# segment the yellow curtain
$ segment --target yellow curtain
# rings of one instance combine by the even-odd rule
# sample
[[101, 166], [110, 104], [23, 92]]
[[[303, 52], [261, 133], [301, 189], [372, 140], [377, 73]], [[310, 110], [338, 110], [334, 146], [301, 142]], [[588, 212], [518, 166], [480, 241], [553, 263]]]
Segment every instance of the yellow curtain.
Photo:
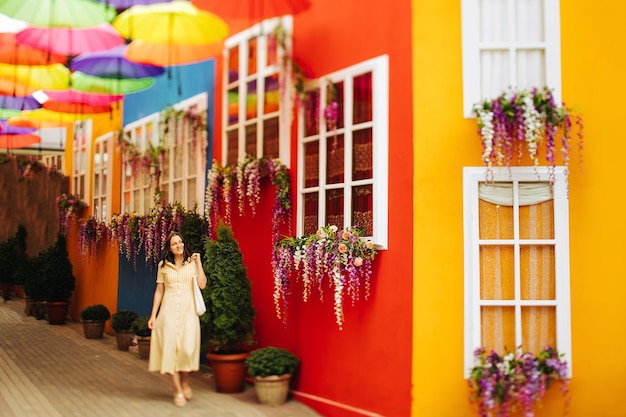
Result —
[[[481, 311], [482, 346], [502, 353], [513, 350], [521, 344], [523, 350], [537, 353], [548, 345], [555, 346], [556, 340], [556, 311], [554, 306], [520, 305], [525, 302], [555, 299], [555, 280], [554, 247], [550, 244], [524, 244], [523, 240], [528, 239], [541, 240], [554, 238], [553, 211], [553, 200], [519, 207], [519, 237], [520, 241], [518, 283], [515, 282], [515, 247], [508, 243], [500, 245], [481, 245], [480, 250], [480, 292], [481, 300], [492, 300], [496, 305], [482, 306]], [[480, 239], [514, 239], [514, 207], [492, 203], [480, 199], [479, 204]], [[516, 340], [515, 334], [516, 314], [516, 307], [520, 309], [521, 331], [521, 340]], [[510, 305], [497, 306], [497, 301], [507, 301]], [[517, 295], [515, 290], [516, 283], [520, 287]]]

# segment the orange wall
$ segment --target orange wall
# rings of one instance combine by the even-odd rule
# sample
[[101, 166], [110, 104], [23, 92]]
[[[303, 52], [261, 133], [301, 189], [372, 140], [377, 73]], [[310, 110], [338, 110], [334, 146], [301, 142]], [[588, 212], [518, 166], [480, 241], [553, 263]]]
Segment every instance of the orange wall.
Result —
[[[261, 204], [254, 219], [249, 212], [244, 218], [233, 218], [235, 237], [239, 240], [253, 285], [253, 296], [257, 314], [256, 329], [259, 346], [271, 344], [292, 349], [302, 360], [300, 374], [296, 380], [296, 398], [312, 406], [324, 416], [353, 416], [364, 415], [407, 416], [410, 410], [412, 249], [411, 216], [412, 164], [410, 38], [410, 13], [408, 1], [391, 3], [375, 1], [315, 0], [309, 9], [294, 18], [294, 57], [317, 77], [387, 53], [390, 58], [389, 183], [389, 250], [380, 252], [377, 258], [371, 299], [358, 302], [353, 308], [346, 299], [344, 331], [338, 330], [334, 320], [331, 288], [326, 288], [324, 300], [320, 301], [315, 291], [307, 304], [301, 300], [302, 287], [300, 282], [293, 282], [287, 328], [276, 318], [273, 301], [273, 281], [270, 262], [270, 218], [273, 188], [266, 178]], [[294, 124], [291, 143], [292, 155], [291, 165], [292, 185], [296, 185], [297, 159], [297, 141]], [[219, 112], [216, 121], [216, 131], [220, 131]], [[220, 146], [215, 146], [215, 156], [219, 155]]]
[[[561, 2], [562, 85], [564, 98], [569, 105], [577, 104], [582, 111], [585, 125], [584, 172], [580, 170], [576, 159], [572, 161], [570, 180], [570, 229], [572, 336], [573, 348], [570, 417], [626, 416], [626, 398], [621, 394], [626, 361], [619, 353], [626, 340], [623, 324], [626, 320], [624, 268], [621, 261], [624, 256], [626, 223], [615, 209], [624, 176], [622, 156], [626, 151], [626, 143], [621, 132], [623, 99], [626, 89], [623, 79], [626, 33], [623, 29], [626, 4], [622, 2], [571, 0]], [[463, 273], [462, 166], [481, 166], [481, 148], [474, 119], [466, 120], [462, 118], [461, 2], [457, 0], [425, 1], [413, 0], [414, 167], [414, 217], [413, 380], [412, 416], [455, 417], [478, 415], [468, 402], [468, 388], [463, 376]], [[551, 391], [537, 417], [564, 415], [562, 398], [558, 389]]]

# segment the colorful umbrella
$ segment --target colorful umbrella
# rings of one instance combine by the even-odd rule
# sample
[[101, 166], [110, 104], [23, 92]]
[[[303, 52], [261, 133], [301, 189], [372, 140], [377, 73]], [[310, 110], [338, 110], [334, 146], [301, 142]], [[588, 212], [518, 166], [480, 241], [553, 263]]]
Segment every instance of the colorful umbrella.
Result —
[[20, 96], [4, 95], [0, 95], [0, 108], [19, 110], [33, 110], [41, 107], [41, 105], [32, 95]]
[[96, 2], [92, 0], [2, 0], [0, 3], [0, 13], [15, 19], [21, 20], [35, 26], [50, 27], [91, 27], [107, 22], [111, 22], [117, 14], [114, 8], [103, 3]]
[[118, 10], [124, 10], [136, 5], [148, 5], [158, 3], [166, 3], [172, 0], [97, 0], [104, 3], [114, 7]]
[[209, 59], [221, 54], [223, 47], [223, 42], [218, 42], [207, 45], [177, 45], [157, 44], [146, 42], [138, 39], [133, 41], [127, 46], [126, 53], [126, 57], [131, 61], [139, 63], [166, 66], [180, 65], [193, 63]]
[[200, 10], [186, 0], [176, 0], [169, 3], [160, 3], [149, 5], [136, 5], [120, 13], [113, 22], [113, 26], [127, 39], [140, 39], [151, 43], [171, 45], [181, 44], [188, 45], [206, 45], [224, 40], [229, 34], [228, 25], [220, 18], [212, 13]]
[[141, 91], [151, 87], [154, 83], [153, 77], [133, 79], [134, 78], [123, 79], [103, 78], [92, 76], [76, 71], [71, 76], [73, 88], [78, 91], [105, 94], [126, 94]]
[[0, 63], [0, 93], [11, 95], [24, 95], [31, 94], [38, 89], [59, 90], [68, 88], [70, 84], [70, 73], [68, 68], [61, 64], [56, 64], [36, 66], [18, 65], [12, 65]]
[[0, 118], [3, 119], [9, 119], [13, 117], [21, 115], [22, 111], [21, 110], [2, 108], [0, 108]]
[[105, 78], [123, 79], [124, 78], [137, 78], [156, 77], [164, 74], [165, 70], [162, 66], [143, 64], [131, 61], [124, 55], [127, 49], [127, 45], [123, 45], [118, 47], [104, 51], [82, 54], [72, 60], [71, 69], [77, 71], [90, 75]]
[[74, 90], [66, 90], [64, 91], [59, 91], [37, 92], [37, 96], [43, 107], [45, 109], [57, 112], [67, 113], [90, 114], [111, 112], [111, 104], [122, 99], [124, 95], [117, 95], [95, 94], [87, 93]]
[[258, 0], [254, 1], [244, 0], [191, 0], [198, 8], [212, 12], [225, 19], [242, 19], [263, 20], [272, 17], [282, 16], [290, 14], [295, 15], [309, 8], [311, 4], [309, 0]]
[[0, 133], [0, 148], [9, 149], [16, 149], [25, 148], [37, 144], [41, 142], [41, 137], [35, 134], [8, 134]]
[[[71, 120], [65, 123], [60, 123], [56, 121], [46, 120], [39, 120], [35, 118], [31, 118], [31, 115], [27, 116], [21, 114], [18, 116], [12, 117], [7, 120], [7, 125], [11, 126], [22, 127], [27, 127], [35, 129], [40, 129], [45, 128], [62, 126], [65, 124], [70, 124]], [[40, 111], [46, 111], [44, 110], [37, 110]]]
[[55, 53], [70, 56], [75, 56], [84, 53], [100, 51], [122, 45], [126, 42], [115, 29], [108, 23], [103, 23], [93, 27], [81, 27], [77, 28], [63, 27], [28, 27], [17, 33], [15, 38], [22, 44], [43, 49]]
[[57, 63], [65, 64], [67, 61], [67, 56], [59, 54], [55, 54], [48, 51], [19, 43], [16, 39], [16, 33], [0, 33], [0, 63], [4, 63], [14, 65], [47, 65]]
[[15, 126], [10, 124], [8, 124], [7, 120], [0, 120], [0, 126], [2, 129], [2, 134], [28, 134], [32, 133], [37, 130], [36, 128], [26, 127]]

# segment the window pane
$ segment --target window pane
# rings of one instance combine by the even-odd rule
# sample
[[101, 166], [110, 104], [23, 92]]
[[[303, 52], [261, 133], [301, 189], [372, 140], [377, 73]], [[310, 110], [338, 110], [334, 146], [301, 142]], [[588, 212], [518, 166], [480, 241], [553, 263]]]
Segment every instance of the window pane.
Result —
[[238, 133], [237, 129], [227, 131], [227, 140], [228, 144], [227, 151], [227, 165], [232, 166], [237, 165], [238, 149]]
[[500, 353], [507, 351], [513, 351], [516, 349], [515, 332], [515, 318], [514, 307], [481, 306], [481, 346], [485, 347], [487, 351], [494, 350]]
[[[479, 239], [513, 239], [513, 207], [494, 204], [483, 200], [479, 200]], [[513, 192], [511, 187], [511, 193]]]
[[304, 162], [304, 185], [306, 188], [311, 187], [315, 187], [319, 185], [319, 144], [318, 140], [313, 142], [310, 142], [304, 145], [304, 155], [305, 153]]
[[[338, 105], [338, 111], [337, 115], [336, 128], [343, 128], [345, 124], [344, 121], [344, 82], [342, 81], [334, 84], [334, 89], [331, 89], [332, 94], [336, 95], [333, 101], [336, 101]], [[327, 125], [327, 130], [331, 130], [331, 127]]]
[[94, 177], [94, 195], [99, 195], [102, 193], [100, 189], [101, 181], [101, 180], [100, 176], [98, 172], [95, 172]]
[[555, 270], [554, 247], [550, 245], [531, 245], [520, 247], [520, 267], [521, 289], [521, 298], [525, 300], [555, 300]]
[[169, 181], [170, 171], [171, 166], [170, 159], [170, 150], [165, 150], [163, 154], [162, 161], [165, 161], [165, 163], [161, 164], [162, 173], [161, 174], [161, 179], [166, 182]]
[[353, 147], [352, 178], [354, 180], [370, 179], [373, 177], [372, 160], [372, 132], [371, 128], [361, 130], [353, 132]]
[[342, 183], [344, 180], [344, 139], [343, 135], [335, 135], [328, 138], [326, 154], [326, 164], [327, 168], [326, 183], [329, 184], [333, 184]]
[[264, 104], [264, 114], [275, 112], [279, 110], [279, 102], [280, 98], [279, 89], [279, 81], [278, 74], [266, 78], [265, 81]]
[[525, 206], [521, 206], [519, 209], [520, 213], [520, 239], [554, 239], [554, 206], [553, 199], [545, 202], [537, 204]]
[[186, 173], [187, 176], [195, 176], [197, 167], [196, 158], [196, 152], [200, 152], [199, 144], [194, 145], [192, 141], [187, 142], [188, 155], [187, 159], [186, 168], [187, 166]]
[[187, 180], [188, 191], [187, 192], [188, 198], [186, 204], [186, 208], [190, 209], [197, 205], [198, 203], [195, 192], [196, 192], [196, 182], [194, 178]]
[[274, 117], [264, 121], [263, 144], [263, 155], [272, 158], [279, 158], [279, 121], [278, 117]]
[[536, 50], [520, 50], [516, 52], [517, 78], [517, 89], [530, 89], [535, 87], [540, 88], [546, 86], [546, 75], [545, 50], [534, 49]]
[[371, 72], [355, 77], [354, 80], [353, 115], [353, 123], [356, 124], [373, 120], [372, 119], [372, 75]]
[[556, 308], [549, 306], [535, 306], [531, 307], [522, 307], [522, 342], [523, 350], [537, 354], [547, 346], [556, 347]]
[[514, 255], [513, 246], [480, 246], [480, 287], [481, 299], [486, 300], [514, 300]]
[[508, 30], [508, 24], [510, 12], [509, 9], [509, 4], [507, 1], [497, 0], [480, 0], [479, 8], [480, 10], [480, 42], [505, 42], [509, 41]]
[[352, 188], [352, 225], [363, 230], [364, 232], [364, 236], [373, 236], [373, 185], [356, 186]]
[[173, 183], [173, 201], [182, 203], [183, 201], [182, 196], [183, 198], [183, 185], [182, 181], [177, 181]]
[[318, 227], [318, 211], [319, 197], [317, 193], [308, 193], [304, 195], [304, 234], [309, 235], [313, 234], [317, 231]]
[[545, 26], [543, 10], [543, 0], [515, 0], [516, 36], [516, 42], [543, 42], [545, 38], [544, 28]]
[[238, 103], [239, 99], [239, 95], [238, 88], [236, 87], [229, 90], [228, 95], [228, 125], [232, 125], [238, 123], [238, 115], [239, 105]]
[[508, 50], [493, 50], [491, 51], [481, 51], [480, 55], [481, 77], [481, 97], [486, 98], [492, 98], [497, 96], [511, 86], [512, 81], [510, 78], [510, 63]]
[[277, 53], [278, 49], [277, 46], [277, 42], [275, 37], [272, 33], [267, 36], [267, 66], [271, 66], [276, 64], [278, 62]]
[[319, 101], [320, 97], [319, 94], [319, 90], [314, 90], [306, 93], [306, 100], [304, 103], [304, 120], [305, 124], [304, 129], [304, 136], [306, 137], [315, 135], [319, 133]]
[[182, 146], [178, 146], [180, 147], [177, 147], [173, 150], [175, 159], [174, 164], [174, 178], [179, 179], [183, 177], [183, 170], [184, 166], [183, 161], [184, 151], [183, 153], [184, 148]]
[[343, 193], [343, 189], [333, 189], [326, 191], [326, 225], [336, 225], [340, 229], [344, 228], [343, 212], [344, 200]]
[[257, 59], [258, 55], [257, 46], [257, 38], [251, 38], [248, 43], [248, 75], [256, 74], [257, 70]]
[[256, 80], [252, 80], [247, 83], [246, 109], [246, 119], [254, 119], [257, 115], [257, 95]]
[[252, 155], [255, 159], [257, 156], [257, 129], [256, 124], [251, 124], [253, 125], [246, 126], [246, 142], [245, 151], [247, 155]]
[[239, 47], [237, 46], [229, 50], [229, 64], [228, 83], [234, 82], [238, 80], [239, 70]]

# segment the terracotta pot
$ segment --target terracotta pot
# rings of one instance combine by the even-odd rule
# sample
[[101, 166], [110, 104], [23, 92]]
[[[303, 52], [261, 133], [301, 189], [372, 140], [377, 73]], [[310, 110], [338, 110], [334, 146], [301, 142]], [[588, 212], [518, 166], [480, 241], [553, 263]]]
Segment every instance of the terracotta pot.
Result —
[[13, 284], [10, 282], [2, 282], [1, 287], [2, 292], [2, 296], [5, 300], [9, 300], [12, 292], [13, 290]]
[[141, 337], [137, 336], [136, 339], [137, 339], [137, 343], [139, 358], [142, 359], [147, 359], [149, 358], [150, 350], [150, 337]]
[[65, 301], [49, 302], [47, 301], [44, 303], [46, 308], [48, 319], [49, 324], [54, 325], [61, 325], [65, 323], [68, 313], [70, 301]]
[[289, 391], [289, 387], [291, 374], [286, 374], [279, 376], [257, 377], [254, 378], [255, 384], [255, 390], [258, 401], [262, 404], [272, 406], [278, 406], [286, 402]]
[[128, 351], [134, 337], [134, 333], [130, 330], [126, 330], [128, 331], [122, 331], [116, 332], [116, 340], [118, 349], [122, 351]]
[[105, 321], [87, 320], [83, 320], [83, 326], [84, 334], [87, 339], [95, 339], [102, 338], [104, 333]]
[[206, 357], [211, 365], [216, 385], [216, 391], [222, 393], [236, 393], [243, 392], [245, 388], [245, 380], [246, 372], [244, 360], [250, 355], [249, 351], [244, 353], [230, 354], [207, 353]]

